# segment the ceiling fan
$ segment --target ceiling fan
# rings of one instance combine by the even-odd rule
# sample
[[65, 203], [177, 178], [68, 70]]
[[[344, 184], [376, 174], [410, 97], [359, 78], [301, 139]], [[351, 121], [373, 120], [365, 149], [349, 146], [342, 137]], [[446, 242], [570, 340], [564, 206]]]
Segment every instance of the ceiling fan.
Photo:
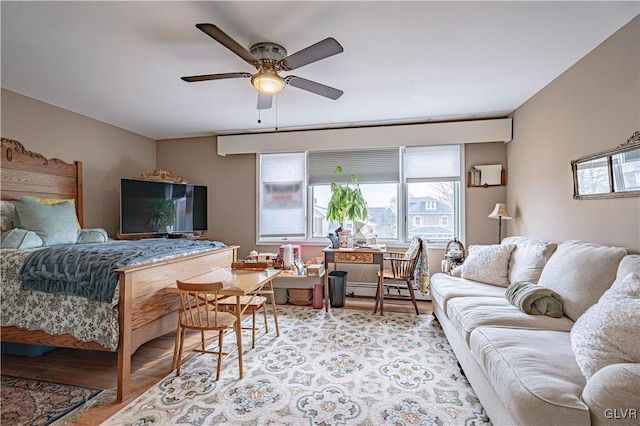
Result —
[[207, 23], [196, 24], [196, 27], [224, 46], [257, 69], [257, 73], [237, 72], [180, 77], [187, 82], [194, 82], [234, 78], [251, 78], [251, 83], [259, 91], [257, 109], [270, 109], [272, 104], [273, 95], [281, 91], [286, 84], [304, 90], [335, 100], [343, 94], [341, 90], [306, 79], [291, 75], [282, 78], [278, 73], [282, 71], [290, 71], [337, 54], [343, 52], [343, 48], [335, 39], [330, 37], [287, 56], [287, 51], [283, 46], [269, 42], [262, 42], [252, 45], [249, 50], [246, 49], [215, 25]]

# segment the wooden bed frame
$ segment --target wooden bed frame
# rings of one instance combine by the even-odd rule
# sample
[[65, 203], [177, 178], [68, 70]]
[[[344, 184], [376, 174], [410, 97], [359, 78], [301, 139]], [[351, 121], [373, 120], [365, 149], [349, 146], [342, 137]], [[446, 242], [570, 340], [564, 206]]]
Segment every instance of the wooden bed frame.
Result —
[[[140, 345], [175, 330], [177, 322], [178, 295], [164, 291], [167, 286], [175, 284], [177, 278], [188, 279], [208, 272], [215, 267], [226, 267], [236, 260], [238, 246], [229, 246], [222, 249], [154, 263], [116, 270], [120, 274], [119, 287], [120, 294], [119, 309], [119, 331], [117, 386], [117, 401], [122, 402], [127, 396], [130, 386], [131, 356]], [[70, 164], [58, 159], [47, 159], [43, 155], [29, 151], [18, 141], [1, 138], [1, 200], [15, 200], [24, 195], [62, 199], [74, 199], [79, 223], [83, 225], [82, 164], [78, 161]], [[2, 326], [1, 331], [1, 340], [7, 342], [31, 344], [104, 351], [111, 351], [96, 342], [82, 342], [70, 335], [50, 335], [42, 331]]]

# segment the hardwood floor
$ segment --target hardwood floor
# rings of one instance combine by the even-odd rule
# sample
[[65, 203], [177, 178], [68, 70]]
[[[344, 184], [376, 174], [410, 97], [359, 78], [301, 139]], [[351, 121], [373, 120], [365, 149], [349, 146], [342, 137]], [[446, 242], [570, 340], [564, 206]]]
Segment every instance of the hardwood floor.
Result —
[[[2, 355], [1, 374], [106, 389], [116, 388], [117, 353], [88, 351], [60, 348], [35, 358]], [[88, 409], [82, 415], [74, 424], [91, 426], [100, 424], [170, 373], [174, 344], [174, 334], [170, 333], [145, 344], [138, 349], [132, 359], [131, 393], [128, 400], [119, 404], [115, 402], [115, 392], [111, 402], [105, 405]], [[410, 301], [385, 299], [385, 312], [414, 313], [414, 308]], [[372, 298], [358, 297], [347, 297], [344, 309], [353, 309], [372, 310], [375, 302]], [[432, 314], [432, 302], [420, 301], [418, 305], [421, 314]], [[195, 345], [199, 340], [198, 333], [188, 333], [186, 344]]]

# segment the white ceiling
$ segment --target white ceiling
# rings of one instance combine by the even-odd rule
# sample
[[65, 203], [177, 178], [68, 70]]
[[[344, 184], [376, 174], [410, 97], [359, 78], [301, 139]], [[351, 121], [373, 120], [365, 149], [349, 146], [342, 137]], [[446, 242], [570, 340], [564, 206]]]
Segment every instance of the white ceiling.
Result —
[[[1, 2], [1, 87], [155, 139], [250, 132], [305, 128], [320, 128], [369, 124], [421, 122], [506, 116], [639, 13], [640, 2], [550, 2], [226, 2]], [[191, 83], [182, 82], [180, 76], [256, 70], [195, 27], [195, 23], [214, 23], [246, 48], [259, 41], [271, 41], [283, 45], [291, 54], [327, 37], [334, 37], [345, 48], [343, 53], [286, 73], [313, 80], [345, 91], [337, 102], [288, 86], [277, 97], [271, 110], [263, 111], [258, 125], [257, 94], [247, 78]]]

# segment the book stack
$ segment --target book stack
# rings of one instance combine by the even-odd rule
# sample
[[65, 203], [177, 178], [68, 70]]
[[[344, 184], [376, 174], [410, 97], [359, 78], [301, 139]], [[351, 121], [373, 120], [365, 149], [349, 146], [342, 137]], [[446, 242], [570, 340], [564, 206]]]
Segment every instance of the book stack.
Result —
[[312, 289], [289, 289], [289, 301], [291, 304], [304, 306], [312, 304]]

